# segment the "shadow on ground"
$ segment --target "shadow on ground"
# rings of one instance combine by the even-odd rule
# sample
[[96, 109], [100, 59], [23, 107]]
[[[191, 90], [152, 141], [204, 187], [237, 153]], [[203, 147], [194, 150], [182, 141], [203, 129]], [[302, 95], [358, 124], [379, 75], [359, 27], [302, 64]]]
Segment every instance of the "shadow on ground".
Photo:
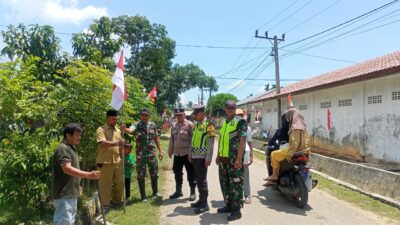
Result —
[[269, 209], [271, 209], [280, 212], [284, 212], [288, 214], [292, 214], [304, 216], [307, 216], [307, 212], [312, 210], [311, 206], [307, 204], [303, 209], [297, 208], [292, 200], [288, 199], [287, 198], [276, 191], [271, 189], [272, 188], [266, 188], [263, 190], [261, 190], [257, 192], [258, 196], [253, 196], [258, 199], [259, 199], [259, 201]]

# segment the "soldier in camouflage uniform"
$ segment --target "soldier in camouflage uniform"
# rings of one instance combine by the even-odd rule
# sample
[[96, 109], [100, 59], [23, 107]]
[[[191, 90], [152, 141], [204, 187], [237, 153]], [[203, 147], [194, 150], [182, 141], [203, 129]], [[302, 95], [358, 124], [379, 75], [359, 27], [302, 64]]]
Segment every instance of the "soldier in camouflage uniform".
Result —
[[235, 115], [236, 105], [235, 101], [229, 100], [225, 103], [225, 107], [224, 109], [227, 115], [226, 119], [222, 124], [220, 131], [219, 149], [216, 162], [219, 166], [219, 173], [220, 185], [226, 206], [222, 208], [218, 209], [218, 213], [230, 213], [227, 219], [230, 221], [236, 220], [241, 218], [241, 214], [240, 210], [243, 205], [243, 158], [245, 147], [247, 132], [247, 124], [245, 120]]
[[153, 196], [161, 197], [158, 192], [158, 163], [155, 148], [157, 147], [159, 151], [159, 160], [162, 160], [163, 154], [160, 144], [157, 132], [157, 128], [155, 124], [149, 120], [150, 111], [146, 108], [141, 110], [140, 121], [136, 123], [129, 128], [127, 128], [124, 126], [121, 127], [126, 133], [134, 135], [136, 140], [137, 173], [138, 183], [142, 201], [148, 201], [145, 192], [146, 163], [149, 168], [149, 173], [150, 173]]

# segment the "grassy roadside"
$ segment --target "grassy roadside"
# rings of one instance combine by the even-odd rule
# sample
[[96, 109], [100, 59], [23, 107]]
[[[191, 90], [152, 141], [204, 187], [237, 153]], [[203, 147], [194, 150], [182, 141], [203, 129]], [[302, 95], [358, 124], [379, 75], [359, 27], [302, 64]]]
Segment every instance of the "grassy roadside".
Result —
[[[111, 222], [115, 224], [124, 225], [138, 224], [143, 225], [154, 225], [158, 224], [159, 220], [159, 207], [163, 201], [161, 199], [153, 198], [149, 198], [149, 201], [144, 203], [140, 201], [140, 194], [138, 188], [137, 182], [135, 177], [135, 173], [133, 173], [131, 188], [131, 198], [132, 204], [126, 206], [126, 213], [124, 213], [122, 209], [110, 211], [106, 216], [107, 222]], [[162, 161], [159, 161], [159, 189], [161, 193], [166, 180], [166, 175], [165, 171], [168, 171], [169, 159], [167, 155], [168, 143], [168, 139], [165, 137], [161, 137], [161, 145], [164, 152], [164, 157]], [[150, 179], [146, 177], [146, 190], [147, 196], [151, 196], [151, 188]]]
[[[386, 204], [372, 198], [368, 196], [363, 194], [340, 185], [323, 177], [313, 173], [313, 178], [319, 181], [317, 188], [318, 189], [328, 193], [333, 196], [337, 198], [348, 202], [354, 205], [363, 210], [368, 211], [380, 216], [396, 221], [400, 223], [400, 211], [399, 209]], [[264, 161], [265, 161], [265, 154], [263, 154], [258, 152], [254, 152], [254, 156]]]

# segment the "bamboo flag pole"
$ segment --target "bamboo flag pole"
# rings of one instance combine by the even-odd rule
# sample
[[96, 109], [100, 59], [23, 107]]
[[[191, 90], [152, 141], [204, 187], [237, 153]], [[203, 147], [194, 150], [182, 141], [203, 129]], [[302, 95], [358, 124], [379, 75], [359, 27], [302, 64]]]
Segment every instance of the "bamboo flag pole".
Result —
[[[126, 198], [125, 181], [125, 154], [124, 150], [125, 146], [125, 141], [124, 144], [122, 147], [122, 159], [121, 157], [122, 163], [122, 177], [121, 175], [123, 186], [123, 212], [126, 213], [125, 206], [126, 208]], [[122, 124], [126, 124], [124, 122], [124, 106], [122, 106]], [[124, 138], [124, 130], [121, 130], [121, 134], [123, 140]]]

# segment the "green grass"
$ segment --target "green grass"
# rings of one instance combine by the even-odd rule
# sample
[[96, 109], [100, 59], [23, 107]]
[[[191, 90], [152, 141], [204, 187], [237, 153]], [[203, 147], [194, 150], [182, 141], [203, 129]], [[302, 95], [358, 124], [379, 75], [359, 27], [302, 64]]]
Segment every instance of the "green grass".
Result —
[[[138, 189], [138, 185], [134, 174], [132, 178], [131, 189], [131, 196], [132, 204], [126, 206], [126, 211], [124, 214], [123, 209], [115, 210], [110, 211], [106, 216], [106, 220], [111, 222], [115, 224], [126, 225], [136, 224], [145, 225], [153, 225], [158, 224], [160, 215], [159, 212], [159, 207], [163, 200], [156, 198], [149, 198], [149, 202], [140, 202], [140, 194]], [[161, 146], [164, 153], [164, 157], [162, 161], [159, 161], [159, 191], [162, 192], [166, 179], [166, 171], [168, 170], [169, 160], [167, 153], [168, 147], [168, 138], [161, 136]], [[152, 191], [151, 190], [150, 178], [146, 178], [146, 192], [147, 196], [151, 196]]]
[[373, 213], [380, 216], [395, 220], [399, 222], [400, 220], [400, 210], [387, 204], [381, 202], [359, 192], [355, 191], [343, 186], [329, 180], [325, 178], [314, 173], [313, 178], [319, 181], [317, 188], [332, 195], [339, 199], [346, 201], [362, 209]]
[[[368, 211], [380, 216], [399, 222], [400, 220], [400, 211], [399, 209], [389, 205], [381, 202], [361, 193], [348, 188], [344, 186], [338, 184], [314, 173], [313, 178], [318, 180], [319, 182], [317, 186], [317, 189], [324, 191], [337, 198], [343, 200], [352, 204], [363, 210]], [[266, 158], [265, 154], [254, 151], [254, 156], [264, 161]]]

